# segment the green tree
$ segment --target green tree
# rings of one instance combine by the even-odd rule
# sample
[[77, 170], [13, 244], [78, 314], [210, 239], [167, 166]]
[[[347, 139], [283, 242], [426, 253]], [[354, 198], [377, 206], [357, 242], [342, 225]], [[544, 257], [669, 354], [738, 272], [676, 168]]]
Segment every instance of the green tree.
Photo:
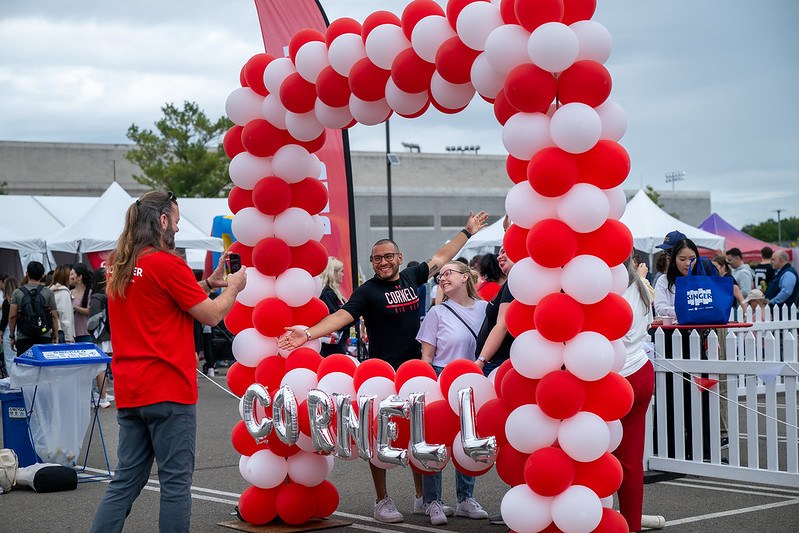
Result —
[[8, 185], [7, 181], [3, 180], [5, 181], [0, 182], [0, 195], [7, 195], [8, 193], [7, 187]]
[[651, 185], [647, 185], [645, 189], [645, 193], [658, 207], [663, 208], [663, 204], [660, 200], [660, 194], [656, 191], [654, 189]]
[[776, 220], [770, 219], [760, 223], [747, 225], [742, 228], [743, 232], [764, 241], [778, 244], [778, 233], [781, 233], [782, 243], [787, 244], [796, 242], [799, 237], [799, 218], [795, 217], [791, 217], [781, 220], [780, 227], [780, 231], [778, 231], [778, 224]]
[[230, 184], [227, 172], [229, 160], [221, 144], [222, 136], [232, 124], [225, 116], [211, 121], [196, 103], [185, 101], [181, 110], [170, 102], [161, 108], [164, 116], [155, 123], [155, 130], [141, 129], [134, 123], [128, 128], [127, 137], [137, 145], [124, 156], [142, 169], [144, 175], [134, 175], [135, 180], [154, 189], [170, 190], [180, 197], [223, 197]]

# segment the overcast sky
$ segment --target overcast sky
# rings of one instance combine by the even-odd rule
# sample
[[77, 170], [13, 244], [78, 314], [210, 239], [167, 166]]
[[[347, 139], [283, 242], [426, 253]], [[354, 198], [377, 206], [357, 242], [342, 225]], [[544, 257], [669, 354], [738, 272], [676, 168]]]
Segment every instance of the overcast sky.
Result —
[[[738, 227], [776, 217], [775, 209], [784, 209], [782, 217], [799, 216], [799, 63], [795, 57], [799, 47], [799, 2], [792, 0], [751, 1], [641, 0], [600, 0], [595, 18], [609, 29], [614, 39], [614, 51], [606, 64], [613, 77], [613, 98], [624, 107], [630, 124], [622, 142], [632, 156], [632, 172], [625, 185], [631, 189], [652, 184], [656, 189], [671, 188], [663, 180], [668, 171], [685, 171], [687, 180], [677, 184], [677, 190], [711, 190], [712, 209]], [[251, 55], [264, 50], [253, 0], [69, 0], [3, 0], [0, 4], [0, 136], [1, 140], [115, 143], [128, 143], [125, 133], [131, 122], [149, 128], [161, 116], [160, 107], [166, 102], [196, 101], [212, 117], [223, 115], [225, 98], [238, 84], [239, 69]], [[391, 118], [392, 149], [400, 153], [402, 141], [419, 143], [424, 152], [443, 152], [446, 145], [480, 144], [484, 153], [505, 154], [491, 107], [478, 97], [464, 113], [449, 117], [432, 109], [421, 119]], [[384, 9], [400, 14], [408, 0], [322, 0], [330, 21], [346, 15], [362, 21], [372, 11]], [[382, 126], [351, 129], [351, 143], [354, 150], [385, 150]]]

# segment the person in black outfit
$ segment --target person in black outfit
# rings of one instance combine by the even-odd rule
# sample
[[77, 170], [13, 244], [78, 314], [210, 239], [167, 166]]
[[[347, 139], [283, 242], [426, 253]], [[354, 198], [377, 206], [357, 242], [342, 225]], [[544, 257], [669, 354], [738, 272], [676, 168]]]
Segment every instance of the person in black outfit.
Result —
[[[505, 283], [497, 294], [488, 304], [484, 321], [478, 334], [476, 350], [477, 365], [481, 367], [486, 376], [510, 357], [510, 348], [514, 339], [507, 329], [505, 322], [505, 314], [509, 305], [514, 299], [509, 289], [508, 283]], [[503, 246], [496, 258], [503, 275], [507, 276], [514, 263], [507, 255]]]
[[[320, 277], [323, 285], [323, 289], [320, 295], [320, 299], [326, 304], [330, 313], [334, 313], [340, 309], [344, 304], [345, 300], [339, 288], [344, 276], [344, 266], [342, 262], [333, 256], [329, 257], [327, 266]], [[322, 338], [322, 346], [320, 352], [323, 357], [336, 353], [343, 354], [347, 354], [347, 343], [349, 339], [349, 330], [350, 324], [339, 330], [334, 332], [328, 337]]]

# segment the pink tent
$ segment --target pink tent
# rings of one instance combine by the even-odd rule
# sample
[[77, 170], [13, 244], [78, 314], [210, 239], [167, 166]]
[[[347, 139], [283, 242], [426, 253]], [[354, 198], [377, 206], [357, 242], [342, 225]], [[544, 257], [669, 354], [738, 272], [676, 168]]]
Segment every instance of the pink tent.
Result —
[[712, 213], [706, 220], [701, 223], [698, 227], [706, 231], [725, 237], [726, 249], [737, 248], [741, 250], [745, 261], [750, 262], [760, 262], [760, 251], [763, 247], [768, 246], [775, 250], [786, 250], [791, 257], [793, 250], [762, 241], [743, 232], [737, 229], [716, 213]]

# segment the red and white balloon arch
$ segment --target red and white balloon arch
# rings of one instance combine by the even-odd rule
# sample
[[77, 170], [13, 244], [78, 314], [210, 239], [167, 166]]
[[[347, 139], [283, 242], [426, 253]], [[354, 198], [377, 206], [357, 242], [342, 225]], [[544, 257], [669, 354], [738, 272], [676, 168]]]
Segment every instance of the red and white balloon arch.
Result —
[[[424, 392], [426, 439], [450, 447], [456, 468], [478, 475], [491, 467], [464, 454], [458, 422], [458, 389], [473, 388], [477, 434], [497, 437], [497, 473], [510, 487], [500, 506], [507, 525], [519, 533], [543, 531], [627, 531], [623, 518], [606, 503], [621, 483], [621, 466], [611, 453], [622, 439], [620, 419], [632, 405], [632, 388], [618, 373], [626, 355], [620, 340], [632, 324], [631, 310], [621, 295], [628, 285], [624, 262], [632, 248], [632, 235], [619, 220], [626, 202], [621, 186], [630, 170], [630, 159], [619, 141], [627, 128], [623, 109], [611, 99], [611, 76], [603, 65], [613, 48], [610, 33], [592, 18], [596, 0], [450, 0], [444, 9], [433, 0], [413, 0], [399, 17], [385, 10], [371, 14], [362, 24], [350, 18], [335, 20], [324, 34], [308, 28], [293, 35], [286, 58], [257, 53], [241, 68], [241, 86], [229, 95], [225, 110], [235, 124], [224, 138], [234, 188], [229, 197], [236, 243], [231, 247], [248, 267], [248, 283], [225, 322], [236, 337], [232, 349], [237, 360], [226, 377], [231, 390], [241, 397], [256, 382], [272, 394], [287, 385], [298, 403], [299, 438], [289, 446], [274, 433], [257, 442], [243, 420], [233, 431], [232, 444], [241, 455], [241, 475], [253, 485], [240, 496], [240, 512], [246, 521], [260, 525], [278, 517], [293, 525], [330, 514], [338, 507], [338, 490], [326, 479], [334, 461], [315, 447], [307, 407], [309, 390], [383, 398]], [[503, 240], [508, 256], [516, 262], [507, 280], [515, 299], [505, 316], [509, 331], [515, 338], [509, 360], [488, 380], [470, 360], [450, 365], [437, 381], [429, 365], [413, 360], [396, 371], [378, 359], [359, 364], [345, 356], [320, 357], [318, 343], [287, 353], [278, 350], [276, 339], [289, 325], [313, 325], [327, 314], [316, 279], [327, 263], [320, 213], [327, 202], [327, 189], [319, 182], [320, 162], [314, 154], [325, 141], [325, 129], [380, 124], [393, 113], [417, 118], [432, 107], [452, 115], [464, 109], [476, 94], [493, 105], [507, 153], [507, 173], [513, 184], [505, 200], [511, 224]], [[393, 447], [408, 448], [410, 435], [407, 421], [399, 416]], [[411, 459], [412, 468], [425, 468]]]

